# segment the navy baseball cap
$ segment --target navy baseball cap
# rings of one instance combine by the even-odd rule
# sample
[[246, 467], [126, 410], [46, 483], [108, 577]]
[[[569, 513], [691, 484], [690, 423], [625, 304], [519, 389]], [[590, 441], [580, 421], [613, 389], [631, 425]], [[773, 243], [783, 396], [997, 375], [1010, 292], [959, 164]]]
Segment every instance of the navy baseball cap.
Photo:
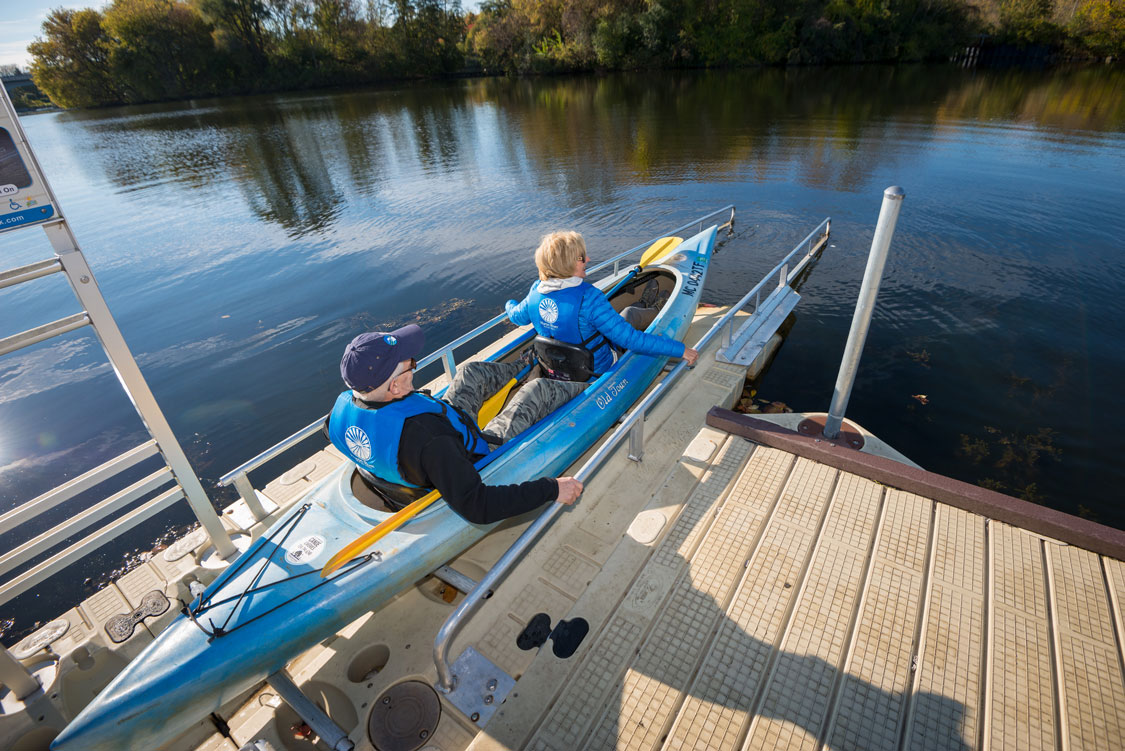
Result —
[[347, 346], [340, 364], [341, 377], [349, 388], [362, 393], [377, 388], [389, 379], [400, 362], [417, 357], [424, 345], [424, 334], [418, 325], [410, 324], [390, 332], [368, 332], [355, 337]]

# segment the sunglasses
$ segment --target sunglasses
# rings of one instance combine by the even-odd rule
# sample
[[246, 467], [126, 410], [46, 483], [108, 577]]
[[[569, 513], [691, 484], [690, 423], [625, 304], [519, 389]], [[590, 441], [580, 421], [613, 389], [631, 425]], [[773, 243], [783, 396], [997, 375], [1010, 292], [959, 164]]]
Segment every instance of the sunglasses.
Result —
[[403, 375], [409, 372], [416, 370], [417, 366], [417, 362], [415, 358], [409, 358], [409, 367], [392, 377], [397, 378]]

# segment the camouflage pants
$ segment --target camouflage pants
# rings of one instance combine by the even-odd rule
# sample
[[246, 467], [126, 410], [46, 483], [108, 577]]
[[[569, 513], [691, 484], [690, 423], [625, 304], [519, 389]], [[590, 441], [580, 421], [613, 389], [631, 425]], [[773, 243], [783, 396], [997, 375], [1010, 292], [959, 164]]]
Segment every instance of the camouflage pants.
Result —
[[[519, 389], [500, 413], [484, 427], [483, 432], [488, 436], [506, 442], [550, 413], [583, 391], [587, 384], [558, 381], [545, 378], [536, 378], [527, 382]], [[443, 399], [469, 415], [476, 415], [485, 401], [522, 370], [525, 363], [518, 361], [512, 363], [472, 362], [461, 365]]]

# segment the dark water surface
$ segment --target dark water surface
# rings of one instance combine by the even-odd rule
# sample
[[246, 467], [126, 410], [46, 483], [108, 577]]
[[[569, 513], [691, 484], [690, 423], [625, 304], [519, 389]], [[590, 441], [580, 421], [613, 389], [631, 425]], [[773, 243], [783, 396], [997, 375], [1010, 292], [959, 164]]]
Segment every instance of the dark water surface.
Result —
[[[848, 415], [927, 468], [1125, 528], [1122, 381], [1125, 301], [1125, 71], [1102, 68], [1047, 72], [977, 72], [925, 67], [860, 67], [437, 83], [390, 89], [253, 97], [25, 117], [23, 124], [140, 366], [207, 488], [230, 469], [328, 411], [339, 389], [338, 360], [345, 342], [361, 331], [421, 320], [434, 347], [494, 315], [535, 278], [531, 250], [545, 231], [571, 227], [584, 233], [595, 261], [730, 202], [740, 209], [735, 234], [714, 262], [704, 301], [732, 303], [824, 217], [832, 216], [832, 245], [810, 273], [790, 336], [759, 386], [759, 396], [803, 410], [827, 410], [884, 188], [898, 183], [907, 193]], [[146, 439], [91, 331], [85, 329], [0, 359], [0, 513]], [[192, 518], [184, 503], [0, 610], [9, 627], [5, 643], [84, 598], [83, 579], [103, 575]], [[1, 337], [78, 311], [64, 278], [57, 275], [0, 293]], [[52, 256], [41, 230], [0, 235], [1, 269]], [[111, 491], [103, 489], [66, 507], [41, 527], [0, 534], [4, 551]]]

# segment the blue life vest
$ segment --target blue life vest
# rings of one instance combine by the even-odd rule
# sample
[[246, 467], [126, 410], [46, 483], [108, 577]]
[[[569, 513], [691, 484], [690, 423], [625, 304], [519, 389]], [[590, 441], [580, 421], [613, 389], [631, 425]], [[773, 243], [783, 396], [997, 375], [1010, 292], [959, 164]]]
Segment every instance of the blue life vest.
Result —
[[351, 391], [345, 391], [338, 396], [329, 419], [329, 436], [332, 444], [364, 470], [385, 481], [413, 488], [420, 487], [407, 481], [402, 475], [397, 458], [404, 421], [420, 414], [443, 414], [462, 437], [466, 450], [470, 456], [488, 454], [492, 448], [482, 436], [475, 423], [470, 423], [468, 417], [447, 403], [421, 392], [414, 392], [401, 399], [387, 403], [377, 408], [361, 407], [356, 404]]
[[[579, 327], [579, 313], [582, 301], [588, 289], [593, 287], [587, 281], [578, 285], [544, 294], [538, 290], [538, 285], [534, 285], [527, 298], [527, 309], [534, 327], [540, 335], [587, 348], [594, 354], [597, 374], [603, 373], [614, 360], [609, 341], [598, 331], [583, 341]], [[600, 353], [604, 347], [605, 353]]]

